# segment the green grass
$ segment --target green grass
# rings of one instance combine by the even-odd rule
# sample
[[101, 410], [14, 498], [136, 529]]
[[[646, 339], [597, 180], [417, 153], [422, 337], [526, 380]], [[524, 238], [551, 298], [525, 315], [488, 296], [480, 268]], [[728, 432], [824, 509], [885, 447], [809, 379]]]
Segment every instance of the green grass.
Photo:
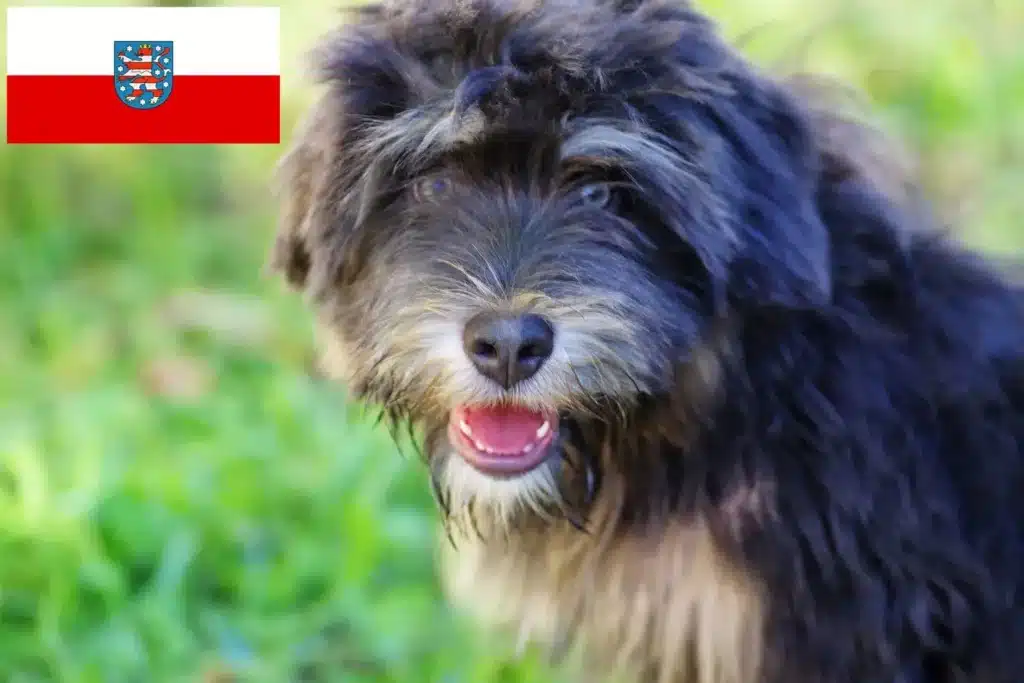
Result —
[[[440, 596], [434, 567], [435, 515], [419, 463], [397, 455], [388, 435], [309, 371], [311, 349], [308, 317], [299, 300], [261, 272], [275, 211], [264, 189], [277, 148], [4, 147], [0, 163], [0, 680], [12, 683], [164, 683], [213, 681], [230, 672], [244, 682], [553, 682], [536, 661], [513, 663], [507, 644], [480, 633], [448, 610]], [[1024, 243], [1024, 51], [1015, 45], [1024, 16], [1020, 3], [919, 0], [845, 2], [841, 13], [809, 0], [710, 0], [703, 5], [723, 21], [732, 37], [758, 28], [745, 44], [760, 61], [833, 73], [867, 91], [883, 124], [910, 142], [922, 157], [926, 181], [945, 207], [960, 216], [970, 239], [987, 249], [1018, 250]], [[298, 56], [331, 12], [308, 4], [283, 9], [287, 128], [309, 95], [297, 72]], [[203, 312], [205, 319], [187, 319], [182, 309]]]

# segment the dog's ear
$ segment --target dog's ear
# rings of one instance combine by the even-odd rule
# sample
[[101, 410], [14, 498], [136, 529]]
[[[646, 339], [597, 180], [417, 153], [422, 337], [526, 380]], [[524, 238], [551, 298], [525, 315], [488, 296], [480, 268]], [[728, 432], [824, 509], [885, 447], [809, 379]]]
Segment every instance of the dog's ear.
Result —
[[269, 265], [271, 269], [281, 274], [292, 287], [299, 289], [305, 287], [312, 264], [311, 223], [315, 214], [316, 199], [320, 186], [326, 179], [332, 143], [329, 102], [326, 97], [316, 103], [296, 128], [291, 145], [282, 156], [275, 170], [276, 193], [280, 202], [278, 229], [272, 246]]
[[281, 206], [278, 229], [269, 266], [282, 274], [293, 287], [317, 292], [347, 282], [360, 263], [357, 245], [363, 234], [359, 230], [384, 187], [394, 183], [401, 160], [409, 158], [439, 126], [428, 116], [391, 124], [410, 107], [419, 86], [429, 88], [424, 65], [404, 51], [395, 40], [382, 36], [395, 27], [374, 24], [389, 17], [380, 7], [370, 6], [356, 12], [361, 21], [327, 35], [309, 55], [317, 83], [327, 89], [297, 128], [293, 142], [279, 161], [276, 176]]
[[760, 305], [777, 305], [787, 307], [820, 306], [830, 301], [832, 276], [829, 233], [817, 207], [816, 194], [819, 180], [818, 155], [810, 121], [790, 94], [775, 83], [754, 82], [739, 83], [713, 112], [717, 129], [729, 144], [726, 191], [739, 231], [738, 250], [733, 259], [730, 280], [730, 292], [737, 298]]

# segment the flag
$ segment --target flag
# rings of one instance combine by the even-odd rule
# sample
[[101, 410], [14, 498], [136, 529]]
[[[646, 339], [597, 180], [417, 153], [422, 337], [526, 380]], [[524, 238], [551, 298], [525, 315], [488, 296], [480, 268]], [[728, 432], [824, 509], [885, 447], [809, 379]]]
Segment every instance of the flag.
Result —
[[9, 7], [7, 18], [7, 137], [8, 143], [278, 143], [280, 139], [280, 81], [279, 8], [270, 7], [73, 7]]

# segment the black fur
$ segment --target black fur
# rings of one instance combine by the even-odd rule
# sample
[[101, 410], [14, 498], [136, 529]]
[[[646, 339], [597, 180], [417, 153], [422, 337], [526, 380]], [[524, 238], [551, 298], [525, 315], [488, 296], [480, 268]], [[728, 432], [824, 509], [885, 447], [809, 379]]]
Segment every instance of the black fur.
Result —
[[[606, 478], [616, 472], [626, 492], [615, 533], [658, 530], [670, 519], [705, 518], [733, 561], [766, 583], [769, 596], [765, 681], [776, 683], [1010, 683], [1024, 678], [1024, 303], [1020, 285], [973, 252], [934, 229], [932, 218], [883, 167], [884, 159], [861, 159], [869, 133], [848, 123], [845, 134], [829, 137], [834, 120], [798, 89], [759, 73], [719, 40], [710, 22], [686, 6], [663, 2], [547, 4], [530, 11], [495, 0], [449, 5], [443, 0], [416, 0], [403, 9], [373, 6], [325, 44], [320, 66], [328, 91], [313, 122], [284, 166], [291, 189], [307, 198], [285, 217], [274, 260], [296, 285], [307, 289], [349, 358], [348, 381], [363, 397], [427, 431], [432, 468], [447, 448], [444, 430], [452, 404], [487, 392], [453, 387], [451, 374], [414, 341], [423, 321], [411, 303], [458, 310], [446, 297], [472, 275], [494, 289], [494, 302], [529, 289], [557, 303], [613, 293], [633, 305], [595, 311], [630, 324], [600, 340], [600, 368], [560, 394], [540, 388], [511, 397], [558, 409], [563, 419], [562, 458]], [[581, 182], [608, 182], [621, 189], [614, 208], [578, 215], [573, 193]], [[434, 176], [455, 179], [459, 191], [440, 202], [417, 202], [412, 186]], [[718, 371], [710, 386], [692, 392], [690, 364], [698, 348], [712, 349]], [[604, 124], [629, 132], [620, 145], [580, 142], [588, 126]], [[565, 508], [587, 517], [581, 480], [567, 475]], [[585, 151], [565, 169], [563, 154], [576, 143]], [[523, 533], [536, 533], [537, 521], [524, 512]]]

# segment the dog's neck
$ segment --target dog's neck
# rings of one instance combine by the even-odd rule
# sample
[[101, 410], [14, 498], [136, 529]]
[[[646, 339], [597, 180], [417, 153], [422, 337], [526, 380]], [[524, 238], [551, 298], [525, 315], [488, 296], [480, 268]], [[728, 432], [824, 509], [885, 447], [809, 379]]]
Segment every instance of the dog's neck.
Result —
[[521, 645], [535, 643], [547, 649], [552, 657], [573, 660], [600, 681], [611, 671], [630, 679], [663, 683], [751, 683], [759, 678], [765, 602], [761, 585], [726, 556], [705, 520], [695, 516], [688, 523], [676, 520], [656, 530], [620, 523], [626, 493], [619, 479], [606, 480], [592, 507], [584, 533], [565, 520], [531, 523], [491, 535], [459, 534], [444, 543], [446, 589], [453, 600], [476, 618], [505, 631]]

